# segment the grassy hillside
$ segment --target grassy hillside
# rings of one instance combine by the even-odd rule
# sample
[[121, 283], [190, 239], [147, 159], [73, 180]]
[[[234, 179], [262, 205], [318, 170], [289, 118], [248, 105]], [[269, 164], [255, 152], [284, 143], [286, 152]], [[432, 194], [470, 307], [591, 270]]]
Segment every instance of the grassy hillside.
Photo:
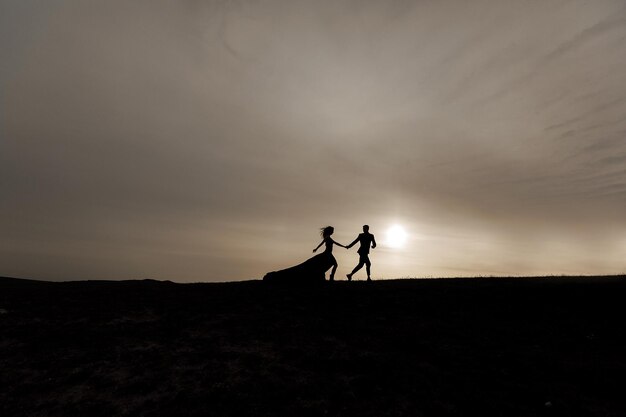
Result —
[[272, 416], [468, 416], [626, 416], [626, 397], [623, 391], [626, 368], [626, 336], [623, 307], [626, 296], [625, 277], [570, 278], [397, 280], [376, 282], [340, 282], [316, 288], [272, 288], [259, 281], [218, 284], [180, 284], [152, 281], [50, 283], [0, 278], [0, 416], [103, 416], [126, 415], [165, 416]]

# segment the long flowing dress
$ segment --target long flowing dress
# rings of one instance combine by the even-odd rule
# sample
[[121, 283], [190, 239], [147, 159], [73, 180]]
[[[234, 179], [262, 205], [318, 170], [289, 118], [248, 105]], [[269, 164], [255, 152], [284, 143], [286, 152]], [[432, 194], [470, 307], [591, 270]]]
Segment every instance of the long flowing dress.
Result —
[[325, 281], [325, 272], [337, 263], [332, 253], [333, 240], [325, 237], [324, 242], [326, 247], [324, 252], [316, 255], [300, 264], [286, 269], [270, 272], [264, 276], [263, 281], [274, 283], [294, 284], [295, 285], [301, 284], [320, 283]]

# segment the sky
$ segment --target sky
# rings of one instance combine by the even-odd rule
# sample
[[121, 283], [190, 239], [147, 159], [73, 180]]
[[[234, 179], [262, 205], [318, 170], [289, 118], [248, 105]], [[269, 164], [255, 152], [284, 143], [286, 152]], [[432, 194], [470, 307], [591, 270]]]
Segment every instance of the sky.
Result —
[[[335, 241], [348, 244], [368, 223], [379, 244], [371, 253], [373, 278], [613, 274], [626, 271], [626, 1], [582, 0], [265, 1], [145, 0], [132, 1], [0, 0], [0, 275], [51, 280], [152, 278], [182, 282], [247, 280], [305, 261], [319, 242], [319, 227], [333, 225]], [[334, 249], [341, 277], [359, 261], [356, 250]], [[394, 226], [406, 232], [405, 243], [389, 241], [387, 233]]]

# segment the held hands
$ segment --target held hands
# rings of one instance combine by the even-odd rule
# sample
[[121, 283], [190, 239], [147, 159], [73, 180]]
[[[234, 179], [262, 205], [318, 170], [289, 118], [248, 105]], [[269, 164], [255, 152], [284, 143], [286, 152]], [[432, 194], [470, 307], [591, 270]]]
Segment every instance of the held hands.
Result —
[[317, 249], [318, 248], [313, 249], [313, 253], [314, 253], [318, 250]]

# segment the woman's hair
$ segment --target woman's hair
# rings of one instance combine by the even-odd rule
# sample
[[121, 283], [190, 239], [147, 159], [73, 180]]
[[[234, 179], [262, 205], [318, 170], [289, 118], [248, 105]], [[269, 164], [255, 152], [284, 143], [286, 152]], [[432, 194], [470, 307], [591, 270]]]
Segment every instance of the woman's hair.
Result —
[[329, 237], [334, 232], [334, 228], [331, 226], [327, 226], [325, 227], [320, 229], [320, 235], [324, 238]]

